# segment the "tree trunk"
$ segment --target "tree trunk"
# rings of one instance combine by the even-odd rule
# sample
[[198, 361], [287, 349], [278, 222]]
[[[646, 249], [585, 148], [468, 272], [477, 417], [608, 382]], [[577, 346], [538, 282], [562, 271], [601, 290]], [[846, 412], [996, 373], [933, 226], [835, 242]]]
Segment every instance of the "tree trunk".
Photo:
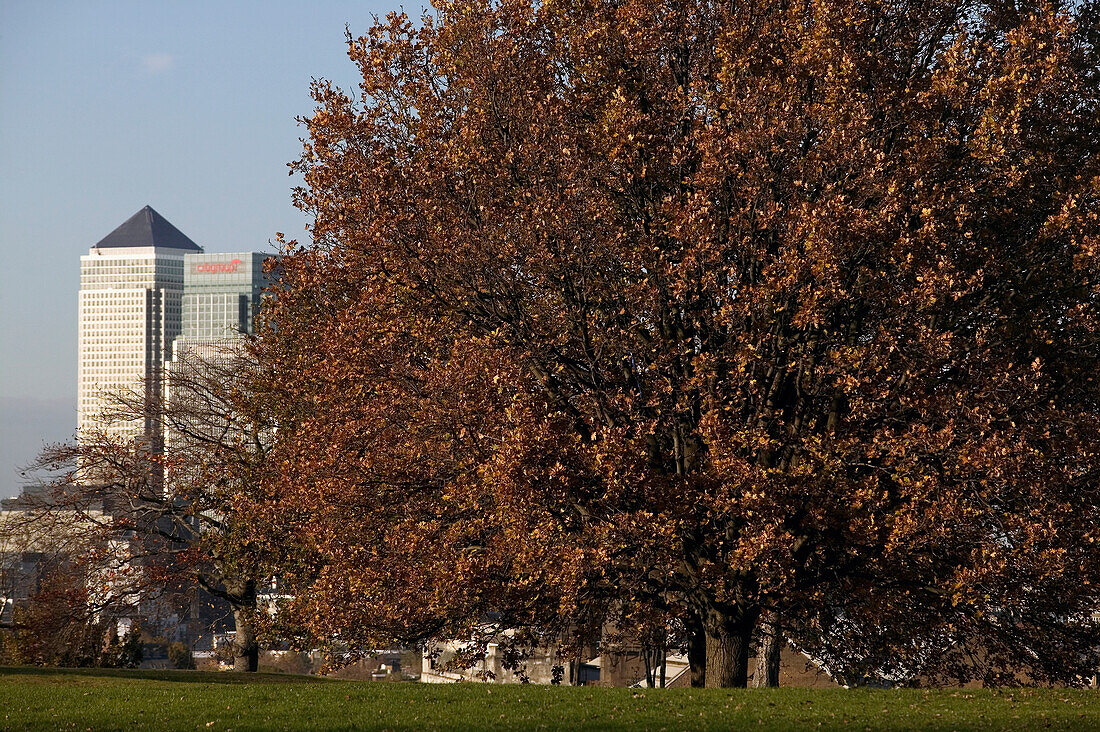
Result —
[[780, 654], [783, 642], [779, 611], [770, 611], [761, 618], [757, 657], [757, 664], [753, 679], [753, 687], [779, 687], [779, 676]]
[[251, 616], [256, 609], [257, 593], [255, 581], [250, 579], [225, 579], [224, 584], [234, 614], [235, 628], [233, 645], [234, 653], [234, 671], [255, 672], [258, 667], [258, 659], [259, 651]]
[[707, 657], [706, 684], [707, 688], [746, 688], [748, 683], [748, 671], [752, 632], [758, 612], [736, 609], [734, 613], [728, 614], [712, 609], [708, 613], [706, 624], [707, 643], [706, 648]]
[[707, 658], [706, 647], [707, 638], [704, 624], [701, 618], [693, 615], [689, 622], [689, 632], [688, 657], [691, 686], [695, 688], [705, 688]]
[[234, 670], [244, 672], [256, 672], [258, 667], [258, 647], [248, 610], [235, 608], [233, 613], [236, 627], [234, 638]]

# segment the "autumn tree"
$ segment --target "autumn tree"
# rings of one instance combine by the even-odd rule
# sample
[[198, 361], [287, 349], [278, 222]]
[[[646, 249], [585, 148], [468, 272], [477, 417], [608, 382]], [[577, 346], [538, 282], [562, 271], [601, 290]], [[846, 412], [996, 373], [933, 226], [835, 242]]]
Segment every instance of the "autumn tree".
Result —
[[80, 561], [61, 561], [39, 569], [35, 590], [12, 608], [10, 625], [0, 634], [0, 659], [7, 665], [34, 665], [72, 667], [110, 667], [133, 668], [140, 664], [142, 657], [139, 628], [135, 623], [119, 638], [116, 618], [96, 611], [94, 599], [89, 593], [89, 576], [83, 571], [90, 565]]
[[953, 0], [712, 3], [698, 0], [457, 0], [418, 20], [392, 14], [347, 46], [363, 78], [357, 94], [318, 81], [304, 153], [293, 167], [305, 177], [297, 204], [314, 217], [311, 245], [289, 245], [284, 280], [258, 348], [277, 383], [265, 406], [279, 425], [268, 493], [249, 510], [279, 540], [300, 615], [316, 634], [355, 646], [388, 639], [459, 637], [486, 619], [545, 638], [664, 611], [692, 630], [692, 659], [705, 659], [707, 685], [745, 686], [751, 641], [762, 614], [801, 648], [829, 656], [837, 671], [886, 669], [938, 679], [1079, 681], [1096, 661], [1098, 498], [1098, 269], [1100, 205], [1096, 4]]
[[[77, 556], [92, 567], [87, 607], [110, 606], [115, 615], [139, 614], [149, 602], [169, 602], [200, 589], [230, 605], [234, 620], [234, 667], [240, 671], [256, 671], [259, 650], [254, 626], [263, 561], [248, 544], [235, 518], [235, 502], [260, 484], [271, 428], [252, 407], [248, 384], [259, 382], [257, 367], [239, 343], [210, 344], [177, 358], [165, 374], [166, 400], [149, 400], [142, 389], [110, 395], [96, 427], [84, 430], [75, 441], [47, 447], [29, 470], [46, 477], [46, 489], [27, 497], [20, 530], [39, 536], [58, 531], [80, 536], [84, 545], [96, 548], [94, 557], [85, 552]], [[150, 435], [136, 437], [123, 428], [135, 423], [154, 426]]]
[[140, 651], [136, 633], [127, 633], [125, 644], [120, 644], [117, 632], [118, 613], [128, 607], [125, 597], [117, 596], [110, 601], [97, 591], [110, 567], [104, 560], [102, 545], [86, 542], [88, 523], [84, 516], [69, 512], [66, 522], [27, 521], [27, 513], [18, 507], [0, 512], [0, 603], [4, 604], [0, 618], [0, 662], [8, 665], [95, 666], [136, 666], [133, 650]]

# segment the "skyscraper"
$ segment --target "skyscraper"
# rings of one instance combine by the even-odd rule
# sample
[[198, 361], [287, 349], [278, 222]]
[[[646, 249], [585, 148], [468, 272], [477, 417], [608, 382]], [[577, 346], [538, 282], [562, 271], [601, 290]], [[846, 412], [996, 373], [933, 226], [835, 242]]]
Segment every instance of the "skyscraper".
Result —
[[170, 355], [172, 359], [166, 366], [169, 370], [181, 367], [181, 361], [188, 360], [193, 365], [199, 360], [227, 360], [242, 337], [253, 332], [253, 318], [259, 308], [263, 288], [270, 284], [262, 264], [268, 255], [256, 252], [233, 253], [187, 254], [184, 258], [184, 286], [182, 300], [182, 327], [179, 336], [174, 339]]
[[[104, 552], [110, 556], [109, 576], [135, 580], [133, 591], [106, 576], [95, 580], [95, 595], [102, 603], [118, 601], [130, 618], [142, 617], [146, 627], [159, 627], [163, 635], [193, 640], [196, 633], [208, 633], [213, 618], [199, 608], [210, 605], [210, 597], [195, 591], [190, 621], [181, 617], [173, 595], [155, 596], [143, 571], [156, 558], [162, 569], [170, 567], [176, 546], [194, 545], [210, 528], [209, 513], [174, 514], [182, 506], [194, 505], [205, 484], [191, 481], [190, 469], [200, 462], [186, 459], [209, 436], [213, 439], [234, 425], [234, 416], [218, 410], [204, 410], [201, 390], [187, 387], [190, 375], [211, 375], [206, 365], [219, 367], [217, 387], [227, 386], [234, 376], [233, 349], [251, 329], [265, 281], [262, 253], [202, 254], [202, 249], [148, 206], [93, 247], [81, 261], [79, 427], [85, 434], [101, 425], [114, 435], [136, 439], [141, 447], [131, 454], [140, 460], [146, 447], [156, 454], [150, 463], [137, 463], [141, 500], [134, 502], [128, 480], [117, 480], [108, 467], [101, 474], [94, 460], [81, 466], [81, 482], [102, 488], [104, 509], [115, 523], [126, 518], [133, 534], [113, 535]], [[101, 420], [114, 392], [128, 392], [150, 407], [148, 416], [123, 424]]]
[[259, 307], [262, 288], [267, 287], [268, 281], [263, 271], [263, 263], [268, 255], [256, 252], [189, 254], [184, 257], [184, 288], [182, 301], [183, 317], [181, 333], [174, 348], [176, 352], [190, 344], [212, 343], [236, 339], [253, 331], [253, 316]]
[[163, 365], [170, 352], [171, 343], [181, 332], [185, 255], [203, 250], [148, 205], [93, 246], [81, 259], [81, 287], [79, 297], [78, 432], [104, 427], [118, 435], [153, 438], [156, 427], [152, 420], [136, 419], [125, 423], [106, 425], [101, 417], [112, 393], [142, 393], [147, 400], [161, 400]]
[[[172, 344], [171, 360], [165, 364], [165, 404], [183, 409], [176, 412], [176, 420], [189, 409], [188, 403], [205, 404], [216, 398], [199, 385], [211, 379], [215, 382], [226, 382], [237, 377], [239, 349], [244, 337], [253, 332], [253, 319], [259, 308], [263, 289], [270, 283], [262, 268], [267, 255], [256, 252], [188, 254], [184, 257], [184, 287], [182, 299], [182, 331]], [[167, 450], [182, 450], [186, 441], [175, 433], [165, 435]], [[210, 430], [210, 426], [202, 427], [200, 418], [185, 430], [200, 435]], [[230, 427], [230, 421], [211, 431], [218, 433]], [[206, 421], [218, 418], [208, 413]]]

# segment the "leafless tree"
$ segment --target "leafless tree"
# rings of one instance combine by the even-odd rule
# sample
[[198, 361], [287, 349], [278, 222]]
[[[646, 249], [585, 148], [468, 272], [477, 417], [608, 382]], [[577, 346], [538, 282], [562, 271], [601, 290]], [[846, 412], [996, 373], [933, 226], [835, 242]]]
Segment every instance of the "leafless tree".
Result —
[[[239, 537], [233, 507], [257, 482], [262, 472], [272, 429], [251, 406], [249, 385], [255, 376], [255, 366], [242, 342], [188, 348], [165, 368], [165, 398], [151, 400], [141, 388], [112, 395], [95, 428], [83, 430], [73, 442], [51, 445], [41, 453], [28, 471], [43, 477], [49, 488], [29, 498], [22, 523], [37, 536], [61, 526], [78, 527], [86, 545], [101, 551], [98, 591], [89, 598], [98, 605], [133, 608], [149, 598], [198, 587], [230, 604], [236, 625], [234, 652], [236, 670], [256, 671], [258, 650], [253, 620], [257, 611], [259, 559]], [[136, 436], [124, 427], [137, 422], [154, 427]]]

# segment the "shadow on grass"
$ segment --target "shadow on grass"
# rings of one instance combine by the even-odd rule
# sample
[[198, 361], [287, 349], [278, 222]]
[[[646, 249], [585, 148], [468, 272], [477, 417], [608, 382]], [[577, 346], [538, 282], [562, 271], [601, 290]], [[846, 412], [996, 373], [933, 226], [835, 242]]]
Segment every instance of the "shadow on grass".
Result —
[[83, 677], [87, 678], [98, 677], [127, 678], [136, 680], [210, 684], [232, 684], [333, 683], [334, 680], [312, 676], [289, 674], [222, 672], [179, 670], [80, 668], [68, 668], [24, 666], [20, 667], [0, 667], [0, 677], [8, 676], [49, 677], [53, 680], [60, 676]]

